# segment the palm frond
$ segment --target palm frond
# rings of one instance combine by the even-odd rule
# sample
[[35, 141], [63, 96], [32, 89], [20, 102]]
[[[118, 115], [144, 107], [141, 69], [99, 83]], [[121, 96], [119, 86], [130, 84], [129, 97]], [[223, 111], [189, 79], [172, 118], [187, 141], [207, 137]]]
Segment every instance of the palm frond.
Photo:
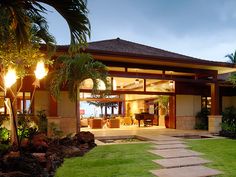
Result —
[[230, 54], [228, 54], [224, 57], [229, 58], [229, 62], [232, 63], [236, 64], [236, 49], [235, 52]]
[[39, 43], [43, 42], [46, 43], [47, 47], [47, 51], [53, 53], [55, 50], [56, 46], [56, 41], [54, 37], [54, 36], [51, 35], [48, 30], [48, 26], [47, 22], [45, 18], [39, 15], [35, 14], [29, 14], [31, 21], [32, 26], [31, 31], [32, 36], [31, 39], [33, 43]]
[[79, 88], [82, 82], [87, 79], [91, 79], [93, 82], [93, 94], [98, 93], [98, 81], [99, 79], [104, 81], [105, 85], [110, 85], [108, 84], [107, 75], [107, 70], [106, 66], [101, 63], [102, 62], [94, 61], [91, 56], [91, 55], [83, 53], [80, 53], [73, 57], [69, 56], [64, 56], [58, 57], [55, 70], [54, 74], [51, 80], [50, 89], [52, 94], [57, 98], [58, 98], [60, 91], [61, 87], [65, 84], [68, 89], [69, 93], [69, 98], [73, 101], [75, 101], [77, 88]]
[[33, 0], [31, 1], [27, 0], [19, 1], [5, 0], [1, 0], [0, 3], [0, 7], [1, 15], [4, 15], [5, 20], [9, 21], [8, 22], [8, 26], [6, 26], [7, 30], [12, 31], [14, 35], [19, 49], [23, 47], [28, 45], [30, 41], [30, 34], [29, 34], [31, 27], [31, 23], [30, 18], [28, 15], [29, 11], [33, 14], [41, 15], [38, 13], [47, 10], [44, 8], [39, 4]]
[[90, 37], [90, 25], [89, 20], [87, 16], [88, 12], [87, 7], [87, 1], [85, 0], [39, 0], [37, 1], [45, 3], [55, 8], [64, 18], [67, 22], [70, 30], [71, 36], [71, 46], [79, 44], [82, 45], [86, 44], [87, 38], [88, 37]]

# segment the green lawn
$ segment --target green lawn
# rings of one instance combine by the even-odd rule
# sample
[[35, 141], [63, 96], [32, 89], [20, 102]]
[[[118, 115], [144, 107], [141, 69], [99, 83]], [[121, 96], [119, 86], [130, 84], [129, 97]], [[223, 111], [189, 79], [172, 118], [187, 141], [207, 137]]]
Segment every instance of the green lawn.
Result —
[[226, 174], [220, 176], [229, 177], [236, 177], [236, 140], [226, 139], [211, 139], [207, 140], [191, 140], [187, 141], [190, 146], [192, 146], [192, 148], [190, 149], [201, 152], [205, 154], [204, 157], [210, 160], [214, 162], [206, 166], [211, 167], [222, 171]]
[[139, 177], [137, 176], [144, 177], [153, 177], [149, 170], [160, 168], [151, 160], [157, 159], [158, 157], [147, 152], [150, 148], [150, 144], [142, 143], [139, 144], [124, 144], [112, 145], [100, 146], [96, 147], [88, 153], [83, 157], [78, 157], [74, 158], [66, 159], [63, 165], [57, 170], [56, 177]]

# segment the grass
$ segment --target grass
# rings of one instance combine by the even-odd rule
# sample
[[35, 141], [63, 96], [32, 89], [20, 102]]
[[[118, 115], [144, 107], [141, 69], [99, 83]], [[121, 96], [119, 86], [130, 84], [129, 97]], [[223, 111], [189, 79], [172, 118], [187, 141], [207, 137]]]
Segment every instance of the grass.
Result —
[[207, 165], [207, 166], [215, 169], [218, 169], [224, 173], [224, 174], [220, 176], [225, 177], [235, 177], [236, 175], [236, 140], [226, 139], [209, 139], [207, 140], [187, 140], [188, 144], [192, 147], [191, 149], [205, 154], [203, 157], [212, 161], [213, 162]]
[[148, 170], [159, 169], [158, 165], [151, 161], [158, 158], [158, 157], [146, 151], [150, 150], [150, 144], [144, 143], [139, 143], [137, 144], [121, 144], [100, 146], [96, 147], [85, 155], [84, 157], [78, 157], [74, 158], [66, 159], [62, 166], [57, 170], [56, 177], [75, 177], [79, 176], [86, 177], [133, 177], [154, 177]]

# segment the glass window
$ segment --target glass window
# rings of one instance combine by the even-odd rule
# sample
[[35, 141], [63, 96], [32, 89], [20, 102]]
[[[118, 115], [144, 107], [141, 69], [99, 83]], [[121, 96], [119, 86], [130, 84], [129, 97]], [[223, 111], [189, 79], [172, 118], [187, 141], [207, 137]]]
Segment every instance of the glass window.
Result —
[[116, 87], [115, 90], [113, 86], [113, 90], [122, 91], [144, 91], [144, 79], [138, 78], [129, 78], [117, 77], [113, 77], [113, 83], [116, 83]]
[[202, 101], [201, 99], [202, 104], [202, 108], [206, 108], [210, 109], [211, 107], [211, 97], [202, 97]]
[[172, 80], [162, 80], [150, 79], [146, 79], [146, 91], [153, 92], [174, 92], [175, 88], [175, 82]]
[[[18, 113], [22, 113], [28, 111], [31, 103], [31, 92], [19, 92], [17, 95], [17, 111]], [[29, 112], [31, 113], [31, 109]]]

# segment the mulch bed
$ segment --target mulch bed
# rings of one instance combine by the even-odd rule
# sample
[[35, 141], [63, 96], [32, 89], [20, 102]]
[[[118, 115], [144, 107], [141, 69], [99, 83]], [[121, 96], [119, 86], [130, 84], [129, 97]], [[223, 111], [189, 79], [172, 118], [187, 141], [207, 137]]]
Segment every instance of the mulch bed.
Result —
[[72, 137], [67, 137], [60, 139], [47, 139], [44, 134], [38, 134], [33, 137], [31, 143], [25, 142], [22, 144], [20, 152], [14, 152], [14, 145], [8, 151], [8, 152], [0, 157], [0, 177], [25, 177], [29, 176], [40, 177], [47, 177], [54, 176], [56, 169], [64, 162], [64, 158], [68, 158], [73, 157], [82, 156], [91, 149], [96, 146], [94, 139], [94, 135], [89, 132], [81, 132]]

